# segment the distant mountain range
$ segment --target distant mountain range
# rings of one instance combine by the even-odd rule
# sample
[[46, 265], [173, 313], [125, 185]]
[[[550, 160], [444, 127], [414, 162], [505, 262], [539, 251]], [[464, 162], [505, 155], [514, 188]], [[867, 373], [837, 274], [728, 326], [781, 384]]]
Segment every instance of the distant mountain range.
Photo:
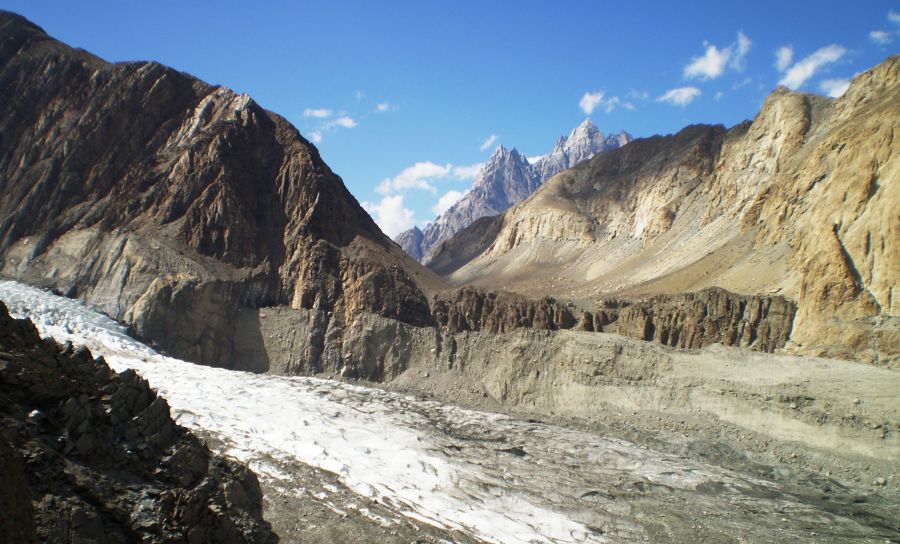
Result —
[[480, 218], [497, 215], [524, 200], [546, 181], [558, 173], [594, 156], [599, 153], [620, 147], [632, 140], [632, 136], [623, 131], [605, 136], [590, 120], [586, 119], [567, 136], [560, 136], [552, 151], [531, 163], [514, 148], [508, 149], [502, 145], [497, 148], [487, 163], [476, 175], [472, 189], [453, 206], [426, 227], [424, 231], [416, 227], [399, 234], [395, 240], [409, 255], [423, 263], [428, 262], [439, 245]]

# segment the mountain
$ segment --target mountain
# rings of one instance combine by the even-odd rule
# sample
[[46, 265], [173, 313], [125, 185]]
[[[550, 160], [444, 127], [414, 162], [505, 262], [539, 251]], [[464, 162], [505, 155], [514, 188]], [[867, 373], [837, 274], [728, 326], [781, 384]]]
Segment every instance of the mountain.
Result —
[[567, 136], [561, 136], [551, 152], [537, 160], [533, 165], [514, 148], [508, 149], [501, 145], [494, 152], [489, 160], [476, 175], [472, 189], [454, 205], [426, 227], [421, 236], [416, 235], [417, 226], [402, 233], [394, 239], [409, 255], [421, 262], [428, 262], [439, 245], [480, 218], [496, 215], [528, 197], [543, 183], [557, 173], [590, 158], [598, 153], [623, 146], [633, 138], [623, 131], [615, 135], [606, 136], [587, 118]]
[[632, 138], [629, 134], [623, 131], [615, 135], [605, 136], [589, 119], [585, 119], [582, 123], [571, 132], [568, 137], [562, 136], [558, 139], [552, 151], [535, 162], [534, 169], [542, 183], [563, 170], [570, 168], [583, 161], [592, 158], [595, 154], [620, 147], [628, 143]]
[[[422, 326], [431, 322], [427, 293], [446, 284], [406, 255], [380, 230], [321, 158], [317, 149], [283, 118], [260, 107], [252, 99], [153, 62], [110, 63], [51, 39], [38, 27], [19, 16], [2, 11], [0, 21], [0, 274], [81, 299], [131, 327], [135, 334], [185, 359], [228, 367], [237, 364], [236, 324], [239, 316], [265, 306], [284, 306], [301, 312], [310, 327], [301, 353], [293, 354], [312, 369], [340, 368], [339, 340], [345, 323], [363, 311]], [[243, 341], [261, 343], [257, 333]], [[255, 369], [265, 369], [269, 363], [263, 358]]]
[[900, 57], [894, 57], [855, 78], [845, 96], [835, 100], [779, 88], [768, 97], [755, 119], [726, 130], [723, 126], [690, 126], [675, 135], [638, 139], [619, 149], [603, 153], [553, 178], [527, 199], [490, 224], [474, 225], [443, 246], [432, 259], [454, 284], [509, 289], [534, 297], [549, 295], [590, 302], [599, 298], [638, 298], [718, 287], [740, 294], [780, 295], [798, 303], [789, 348], [798, 352], [854, 358], [882, 364], [895, 364], [900, 353], [900, 307], [893, 294], [900, 275], [900, 251], [896, 210], [900, 208], [900, 165], [896, 133], [900, 119]]

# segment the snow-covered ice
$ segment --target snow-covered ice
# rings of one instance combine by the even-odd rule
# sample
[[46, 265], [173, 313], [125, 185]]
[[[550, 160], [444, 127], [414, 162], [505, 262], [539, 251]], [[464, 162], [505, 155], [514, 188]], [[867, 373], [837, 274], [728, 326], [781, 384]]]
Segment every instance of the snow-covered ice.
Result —
[[297, 461], [334, 473], [345, 486], [406, 516], [490, 542], [515, 543], [564, 543], [644, 540], [655, 515], [689, 524], [715, 508], [717, 523], [740, 535], [771, 523], [761, 512], [789, 509], [793, 520], [809, 524], [834, 523], [834, 516], [811, 505], [783, 498], [771, 481], [752, 478], [683, 457], [664, 454], [631, 443], [546, 424], [496, 414], [476, 412], [391, 392], [320, 379], [252, 374], [196, 365], [162, 355], [128, 336], [122, 326], [74, 301], [17, 283], [0, 281], [0, 296], [15, 317], [30, 317], [42, 335], [88, 347], [117, 371], [134, 368], [167, 399], [179, 424], [215, 436], [224, 453], [245, 461], [262, 476], [290, 489], [291, 477], [281, 468]]

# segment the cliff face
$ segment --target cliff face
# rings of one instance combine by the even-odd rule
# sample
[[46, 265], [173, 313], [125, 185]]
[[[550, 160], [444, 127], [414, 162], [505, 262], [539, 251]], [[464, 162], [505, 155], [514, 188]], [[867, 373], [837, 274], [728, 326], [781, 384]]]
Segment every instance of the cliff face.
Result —
[[247, 96], [216, 87], [155, 63], [110, 64], [52, 40], [43, 31], [15, 14], [1, 13], [0, 18], [0, 253], [1, 274], [78, 297], [131, 326], [136, 334], [188, 359], [224, 366], [233, 365], [233, 322], [240, 308], [279, 305], [318, 312], [323, 329], [336, 331], [354, 314], [363, 310], [419, 326], [431, 322], [424, 290], [443, 286], [441, 281], [408, 258], [377, 227], [321, 159], [316, 149], [282, 118], [261, 108]]
[[4, 505], [0, 530], [10, 542], [96, 542], [103, 543], [148, 542], [278, 542], [262, 515], [262, 496], [256, 476], [245, 467], [213, 455], [195, 436], [172, 421], [167, 403], [131, 370], [117, 375], [100, 359], [94, 360], [87, 350], [75, 350], [42, 340], [31, 322], [13, 320], [0, 302], [0, 457], [4, 462], [0, 504]]
[[468, 232], [443, 246], [453, 253], [433, 257], [452, 283], [508, 289], [534, 297], [549, 295], [587, 300], [608, 297], [642, 298], [719, 287], [744, 295], [779, 295], [797, 303], [790, 350], [895, 365], [900, 354], [900, 316], [893, 290], [900, 276], [900, 250], [897, 245], [900, 199], [896, 132], [900, 114], [900, 57], [894, 57], [855, 78], [845, 96], [835, 100], [778, 89], [769, 96], [755, 120], [730, 128], [693, 126], [675, 135], [638, 140], [557, 175], [524, 202], [508, 210], [488, 232]]
[[592, 332], [609, 332], [683, 349], [697, 349], [714, 344], [743, 347], [770, 353], [784, 347], [789, 337], [796, 310], [794, 303], [781, 297], [757, 296], [741, 296], [718, 288], [677, 295], [661, 295], [641, 300], [604, 300], [589, 310], [577, 310], [574, 304], [561, 302], [549, 297], [533, 300], [508, 292], [487, 292], [471, 287], [464, 287], [455, 291], [436, 295], [432, 303], [435, 322], [442, 330], [452, 333], [471, 331], [506, 333], [521, 328], [540, 330], [573, 329]]

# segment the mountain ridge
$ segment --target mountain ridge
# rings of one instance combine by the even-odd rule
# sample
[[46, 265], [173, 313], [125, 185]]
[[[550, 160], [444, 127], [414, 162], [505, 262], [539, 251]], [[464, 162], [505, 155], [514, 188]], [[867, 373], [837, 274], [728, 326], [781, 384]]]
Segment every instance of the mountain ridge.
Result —
[[137, 335], [187, 359], [226, 366], [233, 364], [232, 329], [239, 308], [282, 304], [318, 314], [322, 333], [314, 343], [321, 345], [328, 330], [340, 331], [341, 323], [359, 311], [371, 311], [421, 325], [431, 322], [426, 292], [445, 287], [442, 281], [409, 258], [382, 232], [321, 158], [317, 149], [283, 118], [261, 108], [248, 97], [152, 62], [111, 64], [58, 42], [22, 17], [4, 12], [0, 17], [0, 30], [6, 38], [0, 46], [0, 166], [3, 194], [0, 201], [0, 273], [82, 299], [128, 325]]
[[889, 287], [898, 277], [897, 227], [888, 210], [898, 206], [897, 184], [878, 181], [898, 179], [895, 133], [900, 116], [896, 108], [900, 57], [895, 56], [856, 77], [847, 93], [837, 100], [778, 88], [767, 98], [755, 120], [731, 127], [692, 126], [674, 135], [640, 139], [559, 174], [491, 225], [493, 236], [463, 231], [460, 242], [447, 242], [453, 252], [435, 254], [432, 263], [455, 284], [509, 289], [534, 297], [549, 295], [589, 300], [605, 296], [639, 298], [719, 287], [743, 294], [781, 294], [799, 303], [789, 348], [800, 352], [895, 364], [900, 346], [898, 307]]
[[531, 164], [515, 147], [508, 149], [502, 144], [497, 147], [487, 162], [476, 175], [471, 189], [457, 202], [425, 227], [421, 237], [416, 235], [417, 226], [401, 233], [395, 239], [407, 253], [423, 263], [428, 262], [440, 244], [482, 217], [497, 215], [529, 196], [544, 182], [557, 173], [597, 154], [627, 144], [633, 138], [624, 131], [606, 136], [587, 118], [571, 131], [569, 136], [561, 135], [551, 151]]

